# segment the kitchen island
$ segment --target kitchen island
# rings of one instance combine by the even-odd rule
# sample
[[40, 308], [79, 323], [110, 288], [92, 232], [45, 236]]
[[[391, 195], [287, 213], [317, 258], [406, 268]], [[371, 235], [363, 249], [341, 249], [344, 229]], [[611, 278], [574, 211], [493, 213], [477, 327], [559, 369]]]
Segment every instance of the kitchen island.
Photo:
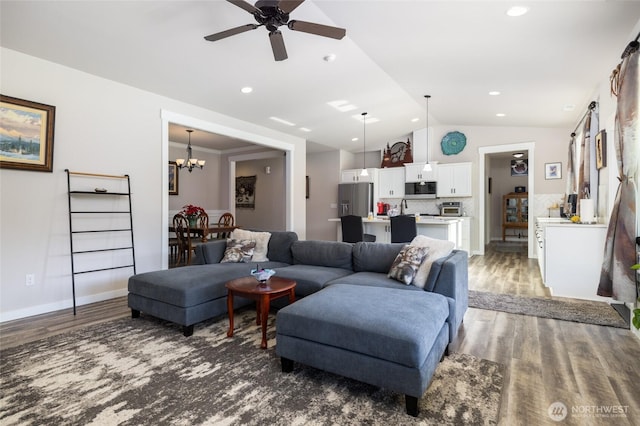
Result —
[[[455, 245], [455, 249], [461, 249], [461, 227], [462, 219], [455, 217], [423, 216], [418, 218], [417, 223], [417, 231], [418, 235], [424, 235], [433, 238], [452, 241]], [[376, 242], [387, 243], [391, 242], [391, 230], [390, 219], [386, 217], [376, 217], [369, 219], [363, 217], [364, 233], [376, 235]], [[333, 218], [328, 220], [334, 222], [338, 222], [337, 231], [337, 241], [342, 241], [342, 235], [340, 223], [340, 218]]]

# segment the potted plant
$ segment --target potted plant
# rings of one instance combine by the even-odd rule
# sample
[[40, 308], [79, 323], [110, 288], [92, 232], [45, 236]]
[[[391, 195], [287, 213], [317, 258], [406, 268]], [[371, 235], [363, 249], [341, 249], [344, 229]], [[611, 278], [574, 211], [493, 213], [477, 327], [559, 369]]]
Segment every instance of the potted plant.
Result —
[[205, 210], [201, 207], [189, 204], [184, 206], [182, 211], [180, 213], [184, 215], [188, 219], [190, 227], [197, 227], [197, 220], [200, 215], [205, 213]]

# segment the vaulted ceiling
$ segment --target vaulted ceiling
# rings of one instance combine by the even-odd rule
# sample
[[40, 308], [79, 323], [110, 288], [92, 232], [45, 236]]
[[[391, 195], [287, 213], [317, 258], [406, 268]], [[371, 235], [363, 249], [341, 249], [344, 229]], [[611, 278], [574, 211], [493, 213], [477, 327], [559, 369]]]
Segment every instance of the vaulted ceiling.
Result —
[[[0, 44], [5, 47], [307, 139], [317, 151], [319, 145], [358, 152], [362, 144], [351, 139], [362, 136], [361, 112], [379, 121], [367, 123], [367, 146], [381, 146], [425, 126], [426, 107], [423, 95], [432, 94], [429, 107], [431, 124], [486, 126], [574, 127], [601, 83], [606, 80], [627, 44], [639, 29], [640, 1], [527, 1], [528, 13], [519, 17], [507, 17], [508, 1], [479, 1], [307, 0], [291, 13], [291, 18], [346, 28], [346, 37], [340, 41], [281, 28], [289, 57], [286, 61], [274, 62], [266, 28], [260, 28], [214, 42], [204, 41], [204, 36], [255, 21], [249, 13], [230, 3], [221, 1], [5, 1], [0, 2]], [[242, 87], [253, 87], [252, 93], [241, 93]], [[490, 96], [489, 91], [500, 91], [499, 96]], [[347, 104], [354, 109], [342, 111]]]

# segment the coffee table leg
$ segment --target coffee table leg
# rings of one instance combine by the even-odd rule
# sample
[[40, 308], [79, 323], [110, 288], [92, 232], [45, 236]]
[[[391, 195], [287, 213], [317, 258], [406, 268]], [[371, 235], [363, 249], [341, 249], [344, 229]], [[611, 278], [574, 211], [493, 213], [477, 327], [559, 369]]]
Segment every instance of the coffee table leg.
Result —
[[268, 317], [270, 305], [270, 299], [269, 295], [261, 295], [261, 299], [259, 303], [260, 307], [260, 313], [262, 337], [261, 348], [266, 350], [267, 346], [267, 341], [266, 334]]
[[227, 333], [228, 338], [233, 336], [234, 326], [234, 321], [233, 300], [233, 293], [230, 289], [229, 291], [228, 289], [227, 304], [229, 319], [229, 329]]

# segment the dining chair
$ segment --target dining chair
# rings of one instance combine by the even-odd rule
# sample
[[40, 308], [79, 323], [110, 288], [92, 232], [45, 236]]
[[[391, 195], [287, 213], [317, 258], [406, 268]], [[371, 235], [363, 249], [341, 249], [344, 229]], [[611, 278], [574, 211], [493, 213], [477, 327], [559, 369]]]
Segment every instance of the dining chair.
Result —
[[391, 230], [391, 243], [411, 242], [417, 236], [417, 225], [414, 215], [398, 215], [390, 218]]
[[[225, 212], [225, 213], [221, 215], [218, 221], [218, 226], [223, 226], [225, 227], [230, 226], [234, 226], [235, 222], [234, 216], [230, 213], [229, 212]], [[230, 234], [230, 232], [220, 232], [219, 234], [218, 232], [216, 238], [228, 238]]]
[[209, 237], [209, 215], [205, 212], [201, 212], [197, 219], [197, 226], [201, 229], [200, 233], [196, 233], [195, 237], [195, 241], [191, 241], [194, 245], [198, 245], [199, 243], [206, 242]]
[[362, 217], [354, 215], [346, 215], [341, 217], [342, 241], [352, 243], [363, 241], [368, 242], [376, 242], [376, 236], [374, 235], [364, 233], [364, 227]]
[[185, 266], [191, 263], [191, 233], [187, 217], [179, 213], [173, 216], [173, 226], [176, 237], [177, 245], [177, 254], [175, 266], [180, 266], [184, 262]]

